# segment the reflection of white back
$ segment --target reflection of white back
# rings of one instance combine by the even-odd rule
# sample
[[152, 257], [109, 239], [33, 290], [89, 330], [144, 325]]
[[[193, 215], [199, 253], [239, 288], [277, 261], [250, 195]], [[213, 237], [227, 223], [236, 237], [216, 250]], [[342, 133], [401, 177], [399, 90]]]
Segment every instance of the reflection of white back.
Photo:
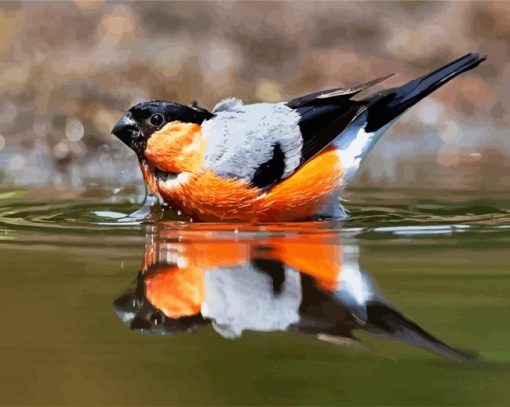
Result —
[[362, 271], [359, 264], [358, 253], [358, 246], [343, 245], [343, 267], [340, 276], [340, 288], [335, 295], [338, 298], [354, 312], [361, 319], [366, 319], [366, 302], [380, 297], [373, 282], [367, 273]]
[[367, 121], [367, 111], [361, 114], [335, 139], [334, 144], [339, 150], [339, 155], [344, 169], [344, 173], [342, 179], [343, 185], [349, 182], [359, 170], [360, 164], [365, 157], [378, 140], [396, 119], [385, 125], [375, 132], [366, 132], [365, 129]]
[[269, 331], [284, 330], [299, 320], [298, 310], [302, 299], [300, 274], [286, 266], [285, 271], [285, 278], [280, 291], [276, 294], [273, 289], [273, 283], [270, 276], [259, 271], [250, 264], [241, 267], [231, 268], [220, 268], [205, 273], [205, 299], [201, 311], [203, 316], [212, 320], [214, 329], [224, 337], [235, 337], [240, 336], [243, 330]]

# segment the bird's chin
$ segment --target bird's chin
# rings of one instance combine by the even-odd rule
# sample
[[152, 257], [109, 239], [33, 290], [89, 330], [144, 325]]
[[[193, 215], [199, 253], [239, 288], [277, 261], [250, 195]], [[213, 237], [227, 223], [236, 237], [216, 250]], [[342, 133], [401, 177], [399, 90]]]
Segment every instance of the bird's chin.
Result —
[[167, 181], [171, 182], [177, 179], [179, 173], [170, 172], [160, 171], [162, 170], [157, 170], [156, 177], [157, 175], [158, 181], [164, 182], [168, 182]]
[[189, 176], [189, 172], [184, 172], [176, 173], [170, 172], [158, 171], [157, 175], [158, 185], [162, 188], [167, 190], [175, 187], [181, 184], [187, 180]]

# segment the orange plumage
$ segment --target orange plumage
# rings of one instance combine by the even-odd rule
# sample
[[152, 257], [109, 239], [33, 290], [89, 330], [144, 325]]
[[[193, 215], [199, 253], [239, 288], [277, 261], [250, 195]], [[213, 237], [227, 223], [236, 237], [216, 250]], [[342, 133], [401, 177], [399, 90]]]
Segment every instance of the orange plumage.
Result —
[[338, 87], [304, 95], [285, 102], [245, 104], [237, 98], [228, 98], [219, 102], [211, 112], [195, 104], [187, 106], [175, 102], [156, 100], [138, 103], [130, 108], [113, 127], [112, 132], [138, 155], [147, 184], [169, 204], [198, 220], [222, 220], [262, 222], [312, 219], [322, 215], [334, 217], [341, 214], [341, 208], [333, 205], [341, 185], [348, 181], [358, 170], [361, 162], [384, 132], [409, 108], [457, 76], [478, 66], [487, 58], [475, 53], [470, 53], [403, 85], [375, 92], [365, 97], [356, 96], [393, 76], [387, 75], [350, 88]]
[[[158, 239], [154, 239], [147, 244], [142, 269], [147, 299], [168, 317], [176, 318], [198, 314], [205, 299], [205, 273], [212, 272], [216, 269], [240, 266], [249, 262], [253, 259], [266, 259], [281, 262], [313, 278], [318, 286], [324, 290], [332, 292], [338, 289], [342, 268], [342, 248], [336, 236], [332, 242], [325, 234], [307, 234], [305, 228], [298, 231], [294, 238], [274, 236], [259, 240], [223, 241], [190, 232], [163, 229]], [[174, 240], [178, 236], [181, 241], [169, 244], [163, 243], [160, 238]], [[175, 264], [169, 264], [167, 259], [175, 254]], [[278, 232], [278, 227], [268, 226], [268, 231]], [[313, 252], [308, 249], [314, 247]]]
[[145, 152], [145, 157], [155, 166], [163, 171], [175, 173], [179, 173], [184, 171], [191, 172], [198, 170], [203, 162], [204, 149], [200, 126], [193, 123], [184, 123], [176, 121], [170, 123], [149, 138]]
[[[176, 122], [172, 122], [151, 136], [148, 142], [145, 156], [150, 164], [141, 168], [147, 184], [171, 206], [179, 209], [185, 214], [204, 221], [220, 220], [262, 222], [304, 219], [313, 217], [339, 187], [342, 177], [342, 166], [336, 149], [332, 147], [327, 148], [305, 164], [292, 175], [265, 192], [244, 181], [221, 177], [208, 170], [201, 170], [204, 157], [204, 144], [199, 125]], [[154, 182], [154, 173], [151, 166], [163, 171], [181, 174], [182, 178], [170, 183]]]
[[149, 301], [164, 313], [167, 317], [176, 318], [195, 315], [200, 312], [200, 308], [204, 298], [205, 291], [203, 270], [195, 267], [188, 267], [180, 268], [169, 266], [161, 266], [157, 273], [148, 274], [145, 278], [146, 296]]

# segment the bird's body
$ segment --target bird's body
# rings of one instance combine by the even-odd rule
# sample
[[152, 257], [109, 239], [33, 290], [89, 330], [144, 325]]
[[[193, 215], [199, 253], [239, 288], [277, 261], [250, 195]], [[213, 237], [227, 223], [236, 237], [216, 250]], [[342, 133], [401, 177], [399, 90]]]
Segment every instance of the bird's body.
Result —
[[[340, 157], [336, 148], [327, 148], [288, 177], [268, 190], [264, 190], [251, 184], [255, 165], [250, 168], [248, 164], [233, 169], [235, 158], [229, 157], [223, 165], [220, 159], [211, 160], [206, 158], [207, 133], [197, 125], [173, 122], [151, 137], [148, 147], [149, 156], [156, 155], [157, 168], [154, 164], [142, 164], [144, 176], [148, 183], [170, 206], [177, 208], [187, 215], [206, 221], [210, 220], [271, 221], [282, 221], [311, 218], [317, 215], [340, 186], [343, 174]], [[160, 154], [154, 154], [174, 139], [180, 139], [183, 133], [189, 136], [190, 144], [180, 144], [180, 150], [166, 163]], [[238, 178], [222, 175], [226, 173], [234, 174], [236, 170], [247, 175]], [[241, 156], [248, 155], [253, 157], [255, 164], [257, 154], [246, 150]], [[156, 168], [165, 171], [172, 171], [172, 176], [167, 172], [157, 172]], [[191, 151], [195, 151], [190, 158], [184, 159]]]
[[137, 152], [145, 180], [152, 190], [171, 206], [192, 218], [205, 221], [227, 220], [257, 222], [288, 221], [341, 216], [343, 212], [339, 199], [340, 190], [356, 172], [362, 159], [387, 128], [408, 108], [457, 75], [476, 66], [484, 59], [475, 54], [469, 54], [430, 74], [397, 88], [389, 89], [357, 101], [353, 96], [388, 78], [384, 77], [350, 89], [333, 89], [304, 96], [285, 103], [261, 103], [245, 105], [238, 99], [232, 98], [222, 101], [210, 112], [195, 106], [190, 107], [168, 102], [147, 102], [134, 106], [112, 131]]

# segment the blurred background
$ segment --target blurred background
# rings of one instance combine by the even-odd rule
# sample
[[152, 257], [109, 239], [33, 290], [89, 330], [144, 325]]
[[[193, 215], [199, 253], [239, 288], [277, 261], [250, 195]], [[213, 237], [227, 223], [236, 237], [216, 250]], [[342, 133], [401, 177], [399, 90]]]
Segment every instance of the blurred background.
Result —
[[247, 102], [284, 100], [324, 88], [352, 85], [394, 72], [401, 74], [384, 85], [397, 85], [472, 51], [488, 54], [488, 61], [475, 70], [461, 76], [408, 112], [378, 144], [368, 159], [354, 185], [361, 187], [485, 190], [502, 190], [510, 187], [510, 60], [510, 3], [500, 2], [243, 2], [73, 2], [1, 2], [0, 10], [0, 186], [46, 187], [81, 191], [98, 187], [120, 191], [134, 185], [141, 187], [141, 179], [134, 154], [109, 134], [113, 124], [132, 104], [145, 99], [163, 99], [190, 104], [194, 99], [209, 109], [222, 98], [235, 95]]

